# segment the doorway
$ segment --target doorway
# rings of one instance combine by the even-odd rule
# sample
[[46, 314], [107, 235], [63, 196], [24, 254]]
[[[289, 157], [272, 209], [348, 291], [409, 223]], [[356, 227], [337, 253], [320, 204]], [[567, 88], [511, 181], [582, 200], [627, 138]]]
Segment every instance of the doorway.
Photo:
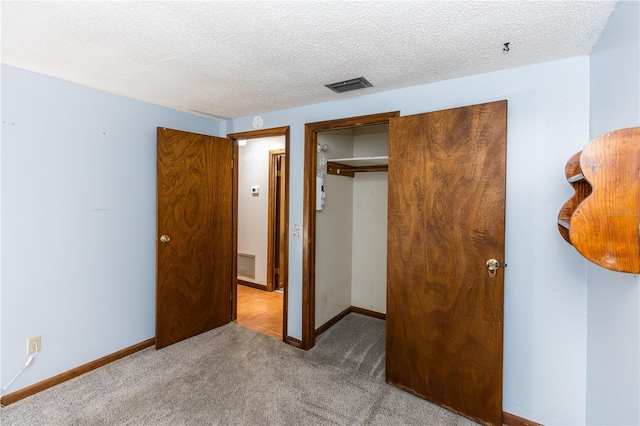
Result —
[[387, 198], [388, 124], [379, 124], [354, 128], [317, 132], [318, 148], [317, 190], [321, 189], [320, 206], [317, 199], [315, 208], [316, 228], [315, 321], [315, 337], [326, 331], [349, 313], [354, 312], [382, 319], [386, 319]]
[[269, 167], [268, 171], [269, 175], [268, 212], [267, 235], [267, 291], [273, 291], [284, 292], [284, 287], [283, 270], [285, 263], [284, 254], [285, 236], [286, 238], [285, 227], [286, 216], [285, 203], [286, 196], [285, 189], [285, 177], [287, 173], [287, 158], [285, 149], [269, 150]]
[[315, 345], [316, 327], [316, 308], [315, 304], [316, 282], [316, 211], [317, 187], [316, 180], [318, 161], [318, 133], [332, 131], [378, 125], [388, 125], [390, 118], [397, 117], [401, 114], [397, 111], [385, 113], [305, 124], [305, 131], [304, 200], [303, 221], [303, 272], [302, 295], [303, 302], [302, 311], [302, 338], [301, 347], [308, 350]]
[[286, 158], [289, 147], [289, 127], [282, 127], [248, 132], [229, 134], [228, 138], [233, 139], [235, 148], [234, 187], [234, 202], [235, 210], [234, 221], [235, 261], [236, 265], [232, 293], [232, 319], [242, 326], [286, 341], [288, 237], [288, 188], [289, 182]]

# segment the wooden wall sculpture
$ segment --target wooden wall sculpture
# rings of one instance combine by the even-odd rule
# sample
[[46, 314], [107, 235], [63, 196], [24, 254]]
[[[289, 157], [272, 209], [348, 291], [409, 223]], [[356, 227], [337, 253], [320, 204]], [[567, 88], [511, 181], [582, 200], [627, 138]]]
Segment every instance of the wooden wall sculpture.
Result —
[[600, 136], [591, 141], [584, 150], [571, 157], [564, 170], [568, 181], [573, 187], [576, 194], [561, 208], [558, 218], [558, 228], [564, 239], [575, 247], [584, 257], [602, 267], [611, 270], [636, 274], [640, 272], [640, 127], [614, 131]]

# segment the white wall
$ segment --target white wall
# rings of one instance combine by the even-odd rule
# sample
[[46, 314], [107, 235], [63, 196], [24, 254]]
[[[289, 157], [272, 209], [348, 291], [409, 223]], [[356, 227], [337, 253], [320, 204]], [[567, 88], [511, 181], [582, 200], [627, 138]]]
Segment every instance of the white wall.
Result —
[[[290, 225], [302, 224], [303, 202], [303, 159], [304, 123], [398, 110], [405, 115], [504, 99], [509, 101], [508, 121], [506, 259], [509, 266], [505, 270], [504, 405], [504, 410], [522, 417], [547, 424], [584, 424], [586, 420], [586, 350], [587, 318], [586, 261], [559, 236], [556, 223], [557, 214], [563, 203], [573, 195], [564, 175], [564, 166], [568, 158], [583, 147], [589, 138], [589, 58], [585, 56], [570, 59], [345, 99], [337, 95], [335, 101], [261, 114], [266, 128], [290, 125]], [[302, 274], [302, 238], [294, 235], [290, 234], [288, 330], [290, 337], [301, 338]], [[251, 116], [221, 122], [221, 134], [252, 130]]]
[[[353, 243], [351, 294], [351, 306], [358, 307], [381, 313], [386, 313], [387, 224], [388, 198], [388, 172], [367, 172], [365, 173], [356, 173], [353, 179]], [[355, 157], [382, 156], [388, 155], [388, 125], [355, 128], [353, 140]]]
[[160, 126], [206, 134], [219, 134], [219, 123], [3, 65], [1, 75], [2, 153], [0, 166], [2, 215], [1, 222], [1, 336], [2, 388], [26, 362], [26, 339], [32, 336], [42, 335], [42, 349], [35, 361], [8, 389], [9, 393], [153, 337], [155, 330], [156, 127]]
[[[269, 183], [269, 150], [285, 149], [286, 140], [284, 136], [250, 139], [245, 146], [239, 147], [238, 190], [238, 252], [255, 255], [255, 280], [241, 275], [237, 277], [242, 280], [263, 285], [267, 284], [268, 215]], [[251, 186], [259, 186], [259, 195], [255, 196], [251, 193]]]
[[[587, 381], [587, 422], [592, 425], [609, 424], [640, 424], [640, 276], [610, 271], [589, 263], [588, 274], [588, 358]], [[606, 132], [624, 128], [640, 126], [640, 2], [622, 1], [617, 4], [604, 31], [590, 56], [591, 90], [590, 137], [594, 138]]]
[[[326, 201], [323, 211], [316, 211], [316, 273], [315, 282], [316, 292], [315, 325], [316, 329], [321, 326], [351, 305], [351, 273], [352, 251], [352, 218], [353, 179], [343, 176], [327, 175], [324, 182]], [[330, 145], [328, 151], [323, 153], [327, 159], [353, 157], [353, 133], [350, 129], [318, 133], [318, 143]]]

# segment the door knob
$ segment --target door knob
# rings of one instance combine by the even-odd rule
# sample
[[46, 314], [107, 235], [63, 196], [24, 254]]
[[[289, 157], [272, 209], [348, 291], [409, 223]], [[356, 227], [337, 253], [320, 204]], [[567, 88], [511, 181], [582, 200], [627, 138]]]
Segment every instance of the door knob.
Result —
[[165, 234], [160, 237], [160, 241], [164, 243], [168, 243], [171, 240], [169, 236]]
[[486, 263], [487, 268], [491, 277], [495, 276], [497, 270], [500, 266], [499, 262], [495, 259], [489, 259]]

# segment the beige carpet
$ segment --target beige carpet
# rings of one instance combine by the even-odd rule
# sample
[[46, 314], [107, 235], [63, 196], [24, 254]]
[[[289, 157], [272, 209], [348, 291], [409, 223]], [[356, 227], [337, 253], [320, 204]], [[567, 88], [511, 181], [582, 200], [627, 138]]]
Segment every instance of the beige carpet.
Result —
[[158, 351], [150, 348], [3, 408], [1, 414], [1, 425], [316, 425], [471, 425], [475, 423], [384, 383], [384, 321], [351, 313], [317, 339], [316, 347], [306, 352], [233, 323]]

